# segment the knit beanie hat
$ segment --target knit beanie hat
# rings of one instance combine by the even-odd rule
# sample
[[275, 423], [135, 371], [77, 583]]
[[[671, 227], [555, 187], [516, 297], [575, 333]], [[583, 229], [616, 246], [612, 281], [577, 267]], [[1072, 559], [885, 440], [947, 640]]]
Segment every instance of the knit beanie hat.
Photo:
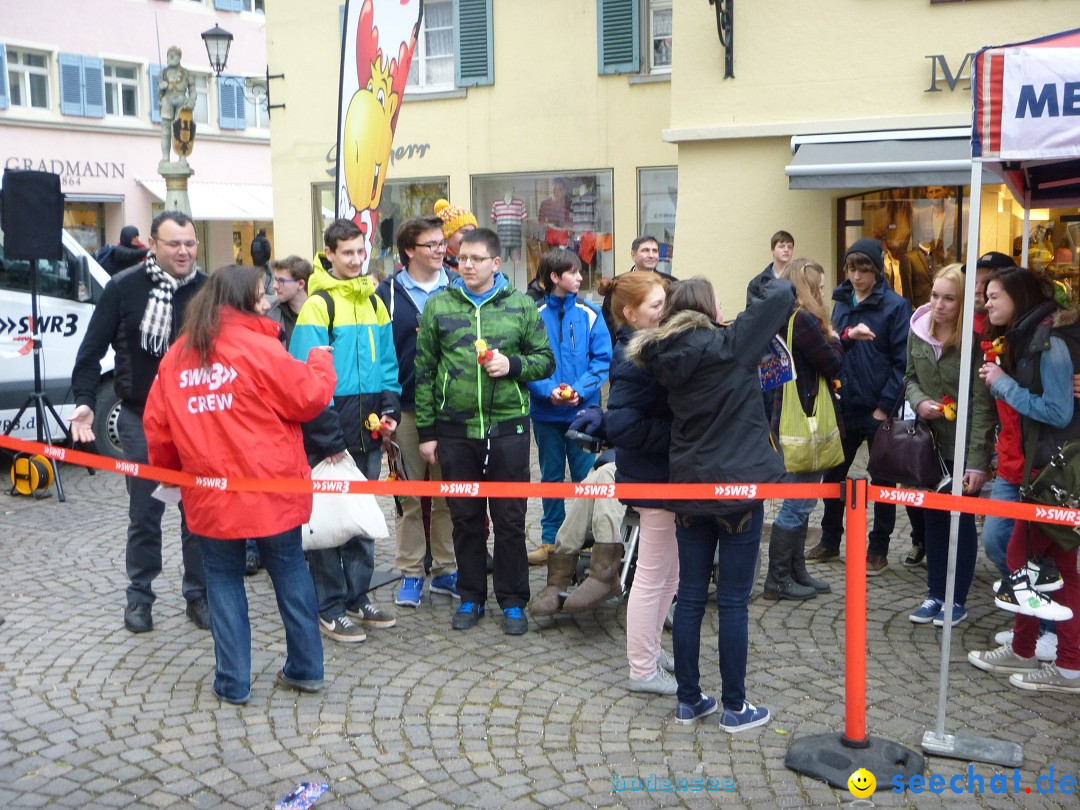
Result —
[[844, 264], [846, 264], [848, 257], [857, 253], [866, 255], [870, 260], [874, 266], [878, 275], [884, 275], [883, 245], [879, 239], [864, 238], [855, 241], [846, 251], [844, 255]]
[[446, 199], [439, 199], [434, 206], [435, 215], [443, 221], [442, 231], [445, 239], [449, 239], [456, 231], [467, 225], [478, 227], [477, 218], [470, 212], [462, 207], [451, 205]]

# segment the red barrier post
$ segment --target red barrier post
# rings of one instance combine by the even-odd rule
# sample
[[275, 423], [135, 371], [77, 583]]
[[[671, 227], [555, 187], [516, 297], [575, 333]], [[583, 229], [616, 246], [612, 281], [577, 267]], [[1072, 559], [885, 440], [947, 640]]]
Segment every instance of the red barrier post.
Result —
[[869, 745], [866, 733], [866, 570], [868, 481], [864, 478], [848, 478], [845, 483], [845, 519], [847, 548], [846, 565], [846, 610], [845, 629], [846, 647], [845, 732], [842, 742], [848, 747], [861, 748]]

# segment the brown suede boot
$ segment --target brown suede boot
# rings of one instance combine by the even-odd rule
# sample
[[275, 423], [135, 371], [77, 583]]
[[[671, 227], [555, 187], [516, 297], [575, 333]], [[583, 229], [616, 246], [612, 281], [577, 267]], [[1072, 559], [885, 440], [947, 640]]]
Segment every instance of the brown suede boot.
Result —
[[588, 578], [568, 596], [563, 605], [564, 610], [572, 613], [591, 609], [610, 596], [621, 593], [621, 584], [619, 580], [619, 565], [622, 559], [623, 547], [622, 543], [596, 543], [593, 547]]
[[552, 551], [548, 554], [547, 561], [548, 572], [547, 585], [539, 595], [533, 599], [529, 607], [530, 613], [540, 616], [547, 616], [558, 612], [560, 608], [560, 593], [566, 590], [570, 583], [577, 564], [578, 553], [564, 554]]

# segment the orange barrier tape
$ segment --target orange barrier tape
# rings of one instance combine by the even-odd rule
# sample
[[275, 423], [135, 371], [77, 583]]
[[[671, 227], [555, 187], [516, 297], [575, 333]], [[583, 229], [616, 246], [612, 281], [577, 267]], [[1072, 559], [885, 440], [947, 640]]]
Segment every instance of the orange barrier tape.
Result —
[[982, 514], [1034, 522], [1053, 523], [1071, 526], [1080, 528], [1080, 510], [1026, 503], [1001, 501], [969, 496], [956, 496], [920, 490], [885, 487], [874, 485], [869, 487], [868, 501], [879, 502], [972, 514]]
[[550, 497], [694, 500], [813, 498], [839, 498], [841, 489], [839, 484], [623, 484], [418, 481], [374, 481], [360, 482], [341, 480], [267, 479], [196, 475], [107, 457], [57, 446], [0, 436], [0, 446], [21, 452], [39, 454], [58, 461], [176, 485], [230, 491], [287, 493], [311, 492], [326, 493], [369, 493], [379, 495], [482, 497], [489, 498]]

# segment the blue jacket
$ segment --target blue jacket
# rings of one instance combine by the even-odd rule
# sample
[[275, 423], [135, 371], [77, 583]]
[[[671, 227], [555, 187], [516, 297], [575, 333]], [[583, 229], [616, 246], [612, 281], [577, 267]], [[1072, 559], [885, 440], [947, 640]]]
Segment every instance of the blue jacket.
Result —
[[[883, 278], [867, 298], [857, 304], [853, 304], [853, 289], [850, 281], [845, 281], [835, 289], [832, 297], [835, 302], [832, 317], [833, 326], [841, 336], [845, 353], [842, 366], [840, 395], [844, 413], [854, 413], [879, 408], [888, 413], [896, 406], [903, 390], [903, 380], [906, 368], [906, 348], [912, 311], [908, 301], [894, 292]], [[843, 338], [844, 329], [865, 323], [876, 336], [872, 341], [856, 341]]]
[[[604, 422], [606, 437], [615, 448], [616, 464], [615, 482], [636, 483], [666, 483], [669, 479], [668, 458], [672, 419], [667, 390], [659, 384], [650, 372], [632, 362], [626, 357], [627, 345], [635, 330], [623, 325], [616, 330], [614, 357], [611, 368], [608, 408]], [[664, 500], [623, 500], [630, 505], [664, 509]]]
[[578, 409], [600, 404], [600, 390], [608, 375], [611, 358], [611, 338], [599, 309], [590, 303], [579, 301], [576, 295], [568, 295], [564, 299], [549, 294], [539, 308], [555, 358], [555, 370], [550, 377], [528, 383], [531, 416], [534, 421], [569, 423], [577, 410], [566, 406], [554, 406], [550, 400], [550, 394], [562, 383], [568, 383], [582, 399]]

